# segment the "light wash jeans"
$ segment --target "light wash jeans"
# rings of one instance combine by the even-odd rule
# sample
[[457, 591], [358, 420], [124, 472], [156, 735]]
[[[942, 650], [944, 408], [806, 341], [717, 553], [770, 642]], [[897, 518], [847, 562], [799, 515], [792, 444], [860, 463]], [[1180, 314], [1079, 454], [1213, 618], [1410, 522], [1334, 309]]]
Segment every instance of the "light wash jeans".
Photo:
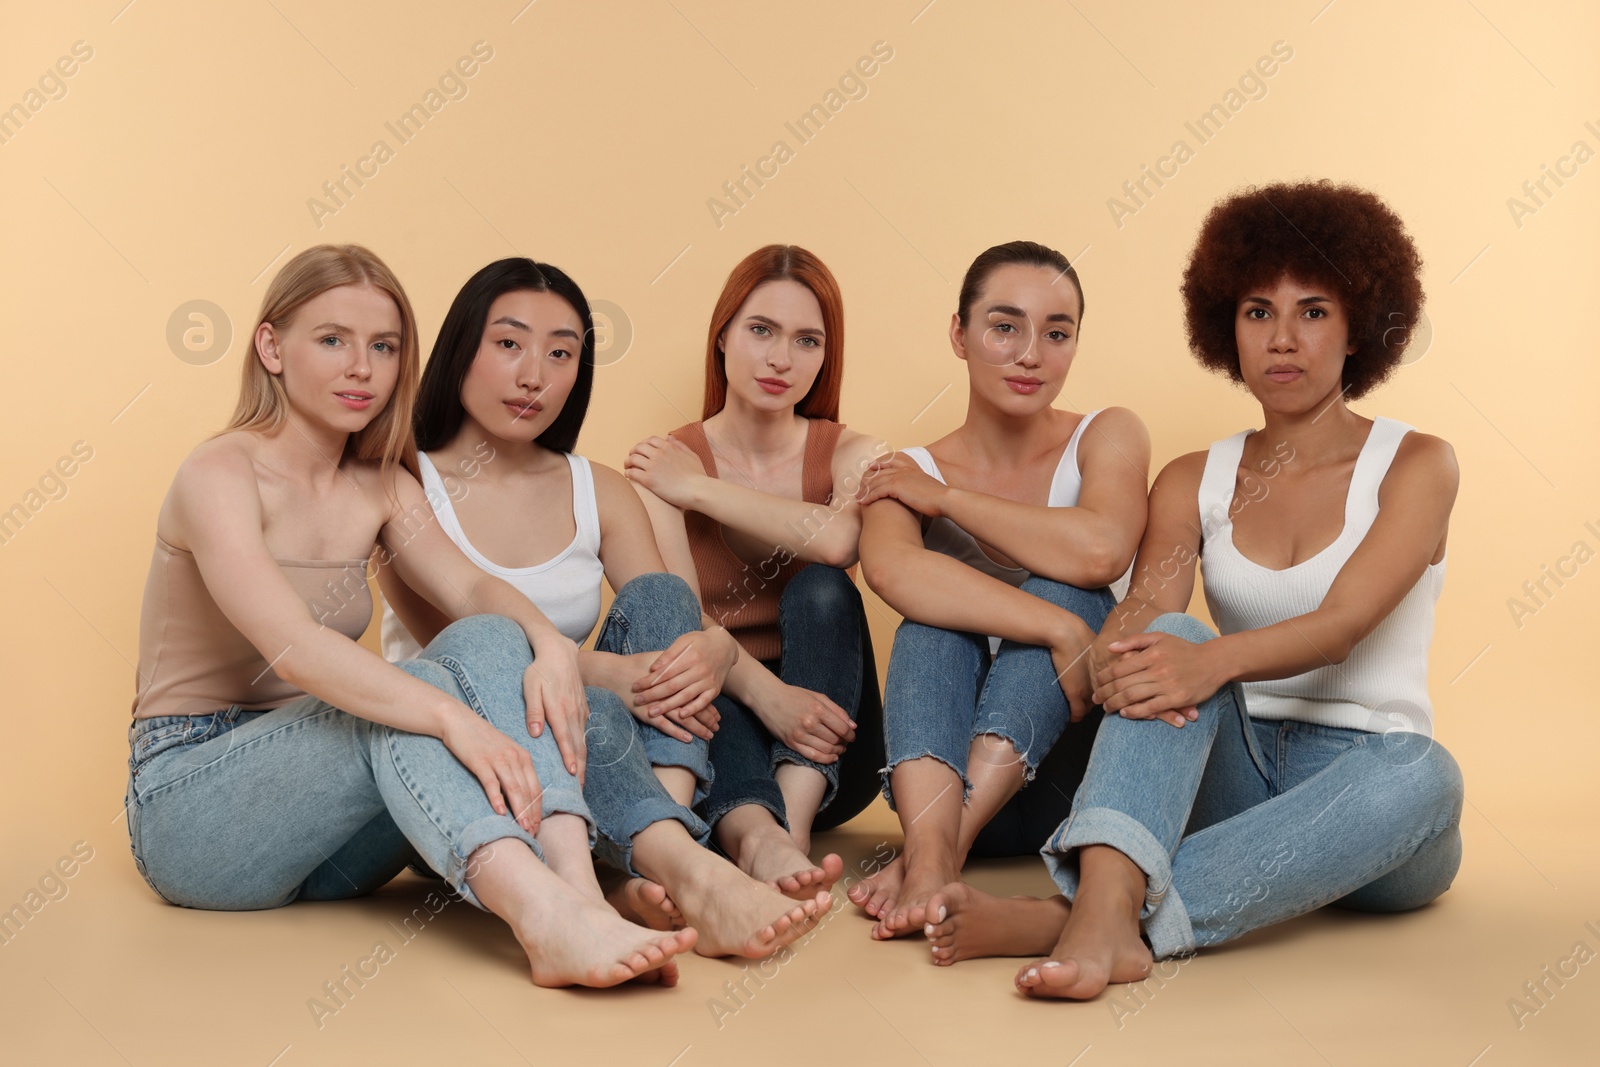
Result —
[[[126, 797], [128, 830], [136, 867], [154, 891], [169, 903], [217, 911], [277, 908], [293, 901], [342, 899], [371, 893], [394, 877], [419, 853], [468, 902], [482, 908], [466, 882], [468, 860], [476, 849], [503, 838], [516, 838], [542, 856], [538, 843], [509, 815], [495, 814], [479, 781], [437, 738], [400, 730], [350, 714], [309, 695], [272, 710], [250, 712], [234, 706], [208, 714], [160, 716], [136, 720], [130, 728], [130, 774]], [[458, 620], [439, 634], [418, 657], [395, 665], [459, 700], [529, 751], [542, 788], [541, 815], [576, 814], [595, 828], [575, 777], [567, 773], [550, 730], [534, 739], [527, 728], [522, 676], [533, 659], [524, 631], [505, 616], [481, 615]]]
[[[1070, 710], [1048, 648], [1004, 641], [991, 661], [987, 636], [926, 625], [907, 619], [897, 628], [885, 691], [885, 727], [887, 765], [882, 772], [882, 793], [893, 807], [889, 773], [903, 760], [931, 756], [960, 774], [965, 796], [972, 791], [966, 767], [973, 740], [990, 734], [1011, 743], [1005, 757], [1025, 764], [1025, 784], [1032, 781], [1046, 755], [1052, 753], [1051, 770], [1068, 766], [1062, 747], [1078, 751], [1079, 776], [1098, 724], [1091, 717], [1069, 726]], [[1022, 584], [1021, 590], [1070, 611], [1098, 632], [1115, 601], [1107, 588], [1087, 590], [1033, 575]], [[1051, 782], [1053, 795], [1034, 798], [1056, 815], [1025, 848], [1030, 853], [1059, 821], [1078, 779]], [[1010, 812], [1002, 822], [1031, 825], [1035, 820]], [[1012, 807], [1025, 806], [1026, 789], [1015, 796]], [[974, 854], [997, 854], [978, 845]]]
[[[701, 844], [708, 842], [710, 831], [704, 820], [673, 799], [651, 769], [655, 766], [684, 766], [696, 775], [695, 803], [704, 799], [713, 779], [707, 741], [697, 738], [685, 743], [632, 716], [620, 697], [604, 688], [586, 687], [590, 716], [586, 737], [588, 752], [584, 796], [592, 808], [600, 837], [597, 854], [614, 867], [638, 875], [632, 864], [633, 837], [656, 821], [675, 819]], [[596, 650], [622, 655], [665, 650], [681, 635], [701, 629], [700, 605], [686, 582], [671, 573], [655, 572], [637, 576], [618, 591], [596, 641]]]
[[[1459, 866], [1463, 778], [1454, 760], [1438, 742], [1423, 734], [1330, 728], [1294, 721], [1252, 720], [1238, 686], [1232, 682], [1199, 705], [1199, 719], [1179, 729], [1158, 721], [1105, 716], [1071, 814], [1041, 850], [1052, 876], [1069, 901], [1078, 891], [1077, 849], [1090, 844], [1109, 844], [1137, 863], [1148, 879], [1141, 924], [1157, 960], [1189, 953], [1331, 904], [1362, 911], [1395, 912], [1419, 908], [1447, 890]], [[1148, 628], [1197, 644], [1216, 634], [1191, 616], [1175, 613], [1159, 616]]]

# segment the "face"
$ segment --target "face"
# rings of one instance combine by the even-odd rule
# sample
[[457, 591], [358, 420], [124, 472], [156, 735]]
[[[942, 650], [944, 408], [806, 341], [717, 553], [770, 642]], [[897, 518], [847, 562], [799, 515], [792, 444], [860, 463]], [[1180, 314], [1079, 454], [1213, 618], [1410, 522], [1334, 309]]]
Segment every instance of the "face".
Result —
[[1077, 290], [1071, 279], [1053, 269], [1031, 265], [1010, 264], [992, 270], [968, 312], [967, 326], [962, 326], [958, 315], [952, 317], [950, 340], [957, 355], [966, 361], [973, 391], [1004, 411], [1025, 416], [1049, 406], [1061, 390], [1075, 354], [1081, 309]]
[[776, 411], [794, 407], [807, 395], [823, 364], [825, 337], [822, 310], [816, 297], [807, 287], [789, 278], [764, 283], [752, 292], [719, 337], [719, 349], [723, 352], [730, 400], [736, 398], [760, 410]]
[[355, 433], [367, 426], [386, 407], [399, 376], [402, 322], [399, 310], [390, 295], [367, 285], [345, 285], [325, 291], [301, 307], [281, 332], [267, 322], [258, 326], [256, 342], [266, 369], [280, 378], [292, 409], [308, 420], [338, 432]]
[[1322, 408], [1340, 395], [1343, 364], [1356, 347], [1350, 343], [1348, 321], [1342, 304], [1327, 287], [1303, 284], [1286, 276], [1272, 284], [1247, 292], [1238, 303], [1235, 326], [1241, 373], [1247, 386], [1266, 409], [1290, 415]]
[[503, 294], [491, 304], [478, 350], [461, 387], [461, 401], [469, 418], [477, 422], [487, 436], [511, 442], [531, 442], [557, 419], [576, 381], [581, 359], [583, 323], [574, 307], [555, 293], [523, 290]]

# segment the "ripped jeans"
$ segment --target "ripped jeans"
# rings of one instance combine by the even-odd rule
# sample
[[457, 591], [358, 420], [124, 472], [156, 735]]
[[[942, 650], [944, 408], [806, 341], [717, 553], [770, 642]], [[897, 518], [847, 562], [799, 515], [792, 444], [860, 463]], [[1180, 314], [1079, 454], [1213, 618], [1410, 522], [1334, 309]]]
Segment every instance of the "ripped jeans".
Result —
[[[893, 807], [890, 773], [903, 760], [930, 756], [956, 770], [967, 794], [972, 789], [966, 773], [970, 749], [975, 739], [989, 736], [1008, 749], [1005, 758], [1021, 760], [1026, 766], [1025, 784], [1043, 769], [1050, 789], [1020, 790], [990, 825], [1020, 828], [1013, 842], [1001, 848], [981, 834], [972, 855], [1020, 855], [1038, 848], [1064, 815], [1084, 770], [1100, 716], [1094, 713], [1069, 726], [1070, 711], [1048, 648], [1004, 641], [991, 661], [987, 636], [935, 627], [906, 619], [896, 632], [884, 696], [884, 727], [888, 762], [882, 773], [882, 793]], [[1033, 575], [1020, 589], [1074, 613], [1097, 633], [1115, 602], [1108, 588], [1087, 590]], [[1041, 808], [1039, 817], [1030, 816], [1029, 808]]]

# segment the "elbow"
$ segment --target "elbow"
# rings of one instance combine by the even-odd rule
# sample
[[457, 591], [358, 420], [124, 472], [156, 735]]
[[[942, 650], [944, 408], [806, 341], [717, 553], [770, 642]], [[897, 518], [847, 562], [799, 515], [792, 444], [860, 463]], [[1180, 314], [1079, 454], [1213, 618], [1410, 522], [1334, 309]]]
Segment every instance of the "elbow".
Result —
[[859, 560], [857, 543], [842, 540], [838, 542], [824, 546], [817, 561], [828, 566], [843, 570], [855, 565]]
[[1126, 573], [1133, 560], [1133, 552], [1122, 545], [1107, 539], [1098, 541], [1084, 550], [1080, 558], [1084, 588], [1096, 588], [1111, 585]]
[[871, 590], [887, 603], [892, 605], [899, 599], [894, 580], [896, 569], [891, 561], [885, 560], [881, 554], [875, 553], [870, 556], [864, 556], [860, 559], [862, 576]]

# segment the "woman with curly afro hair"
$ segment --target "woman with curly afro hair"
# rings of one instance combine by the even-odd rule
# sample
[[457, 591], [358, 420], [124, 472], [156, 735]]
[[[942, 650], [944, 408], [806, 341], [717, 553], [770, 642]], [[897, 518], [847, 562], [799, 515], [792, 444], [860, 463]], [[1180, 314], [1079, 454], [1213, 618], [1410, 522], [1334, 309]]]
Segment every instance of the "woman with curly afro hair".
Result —
[[[940, 963], [982, 955], [1044, 955], [1020, 970], [1015, 983], [1027, 995], [1080, 999], [1150, 974], [1155, 960], [1183, 956], [1329, 904], [1372, 913], [1419, 908], [1447, 890], [1460, 864], [1461, 775], [1452, 757], [1432, 738], [1426, 664], [1459, 474], [1450, 444], [1391, 419], [1364, 417], [1349, 408], [1397, 367], [1421, 311], [1420, 259], [1399, 218], [1371, 192], [1323, 181], [1252, 188], [1218, 203], [1203, 224], [1182, 284], [1190, 346], [1201, 363], [1244, 385], [1261, 405], [1263, 429], [1246, 430], [1170, 462], [1156, 480], [1128, 595], [1112, 612], [1089, 653], [1095, 701], [1107, 712], [1071, 814], [1041, 851], [1063, 896], [1001, 900], [958, 885], [929, 901], [929, 935]], [[1204, 594], [1220, 635], [1186, 613], [1202, 557]]]

